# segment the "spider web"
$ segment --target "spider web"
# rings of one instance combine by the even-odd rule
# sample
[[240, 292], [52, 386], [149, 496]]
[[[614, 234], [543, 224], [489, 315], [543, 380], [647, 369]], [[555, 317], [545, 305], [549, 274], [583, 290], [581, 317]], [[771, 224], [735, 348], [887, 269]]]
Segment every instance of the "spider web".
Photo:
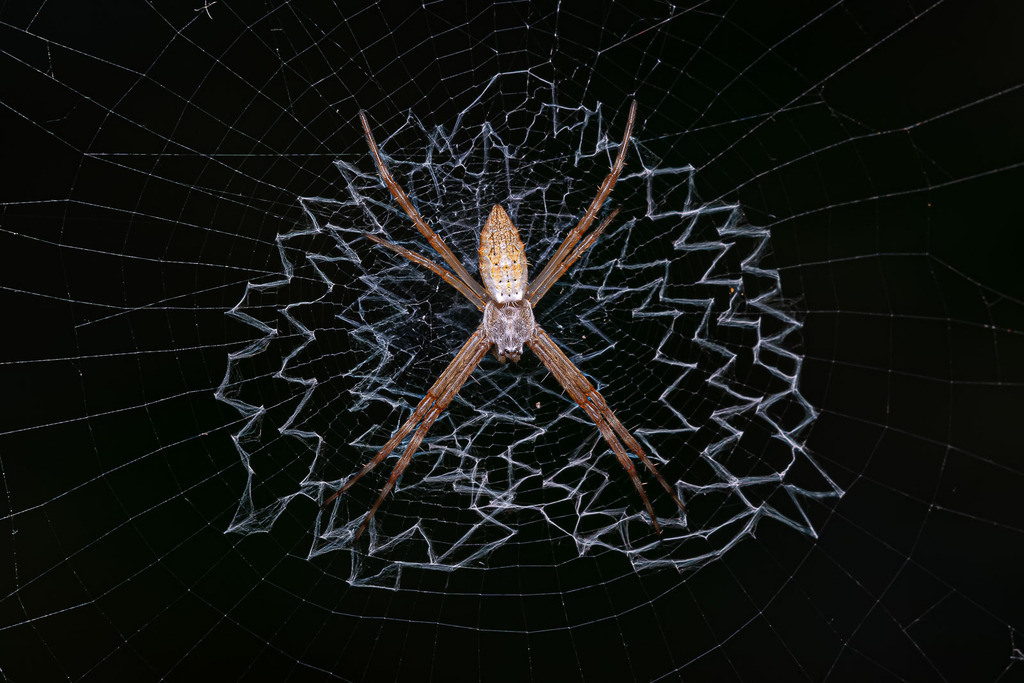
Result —
[[[272, 679], [413, 680], [1013, 680], [1021, 675], [1024, 472], [1015, 427], [1024, 400], [1024, 325], [1015, 203], [1024, 164], [1018, 10], [1006, 3], [836, 3], [820, 7], [751, 3], [432, 3], [400, 15], [384, 3], [354, 9], [331, 3], [75, 3], [37, 0], [0, 7], [5, 183], [0, 187], [5, 407], [1, 432], [0, 671], [6, 680]], [[392, 170], [425, 217], [474, 274], [478, 231], [495, 202], [510, 210], [536, 275], [589, 202], [617, 152], [630, 100], [640, 107], [626, 169], [609, 201], [619, 218], [537, 306], [537, 320], [602, 393], [688, 506], [683, 515], [651, 477], [640, 474], [665, 533], [658, 539], [632, 485], [594, 426], [532, 354], [504, 366], [488, 355], [432, 430], [360, 542], [351, 538], [394, 463], [391, 457], [324, 511], [318, 505], [385, 444], [480, 321], [477, 309], [438, 278], [365, 239], [366, 231], [435, 258], [377, 178], [356, 114], [363, 107]]]
[[[783, 307], [778, 271], [764, 265], [771, 248], [769, 231], [749, 226], [735, 204], [699, 202], [692, 167], [667, 167], [650, 153], [639, 129], [635, 145], [639, 159], [617, 184], [628, 216], [538, 311], [545, 327], [569, 345], [573, 359], [586, 367], [607, 367], [615, 382], [596, 382], [626, 405], [637, 435], [689, 502], [690, 519], [667, 517], [663, 536], [654, 535], [623, 471], [585, 416], [537, 361], [509, 367], [487, 360], [454, 408], [436, 425], [395, 493], [400, 501], [373, 522], [368, 552], [350, 542], [376, 492], [345, 497], [343, 505], [317, 520], [311, 556], [345, 547], [352, 552], [352, 582], [397, 587], [402, 567], [415, 566], [446, 570], [477, 562], [490, 567], [490, 554], [507, 544], [565, 537], [579, 556], [601, 550], [624, 553], [636, 568], [697, 568], [754, 532], [761, 518], [773, 518], [814, 536], [803, 501], [841, 493], [803, 448], [802, 437], [815, 411], [798, 392], [800, 357], [786, 345], [800, 325]], [[408, 218], [388, 200], [374, 169], [341, 160], [339, 198], [305, 197], [300, 200], [309, 225], [281, 235], [277, 241], [286, 263], [281, 278], [251, 284], [232, 314], [264, 335], [232, 356], [219, 395], [248, 419], [235, 440], [249, 477], [231, 530], [246, 533], [266, 531], [299, 494], [322, 501], [342, 483], [331, 473], [355, 472], [411, 413], [435, 371], [480, 323], [476, 307], [403, 259], [370, 257], [366, 229], [402, 241], [411, 231]], [[555, 85], [524, 72], [495, 78], [457, 119], [454, 130], [428, 129], [410, 114], [393, 136], [426, 141], [408, 160], [394, 159], [392, 171], [459, 253], [472, 254], [492, 201], [507, 205], [537, 263], [544, 263], [587, 205], [592, 182], [575, 182], [565, 170], [607, 168], [616, 153], [601, 112], [558, 106]], [[473, 121], [497, 93], [524, 92], [515, 109], [524, 129]], [[268, 378], [289, 384], [278, 391], [301, 397], [277, 430], [267, 429], [268, 410], [259, 405]], [[308, 450], [302, 480], [288, 482], [289, 462], [278, 459], [277, 433], [297, 438]], [[265, 371], [264, 353], [283, 362], [273, 373]], [[275, 320], [286, 320], [291, 334], [283, 335]], [[524, 150], [548, 154], [526, 160]], [[380, 467], [393, 467], [401, 450]], [[530, 531], [537, 522], [552, 528]]]

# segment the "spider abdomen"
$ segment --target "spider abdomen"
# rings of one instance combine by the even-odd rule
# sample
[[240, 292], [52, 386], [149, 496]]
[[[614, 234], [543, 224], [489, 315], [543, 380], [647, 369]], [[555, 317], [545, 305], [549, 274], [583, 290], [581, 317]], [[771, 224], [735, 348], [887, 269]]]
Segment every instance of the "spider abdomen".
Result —
[[495, 355], [501, 363], [508, 359], [519, 362], [524, 343], [533, 337], [536, 332], [536, 324], [529, 300], [525, 300], [502, 304], [488, 302], [484, 311], [484, 331], [487, 339], [493, 343]]
[[527, 285], [527, 265], [523, 243], [516, 228], [503, 208], [499, 205], [494, 205], [486, 223], [481, 230], [479, 251], [480, 261], [480, 274], [485, 288], [495, 302], [499, 304], [520, 301], [524, 298]]

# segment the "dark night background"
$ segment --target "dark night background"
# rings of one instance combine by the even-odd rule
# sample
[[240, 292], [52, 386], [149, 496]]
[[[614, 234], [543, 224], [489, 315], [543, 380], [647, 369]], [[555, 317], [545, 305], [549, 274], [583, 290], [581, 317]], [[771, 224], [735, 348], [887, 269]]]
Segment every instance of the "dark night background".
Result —
[[[0, 111], [5, 173], [0, 188], [0, 286], [6, 318], [0, 362], [5, 399], [0, 437], [0, 675], [9, 680], [321, 680], [1021, 680], [1024, 642], [1024, 473], [1017, 430], [1024, 405], [1024, 314], [1017, 201], [1024, 181], [1023, 9], [1005, 2], [698, 3], [695, 8], [566, 2], [556, 13], [527, 4], [438, 3], [399, 16], [385, 6], [348, 10], [330, 3], [213, 3], [208, 16], [186, 3], [0, 2]], [[225, 315], [251, 282], [280, 270], [274, 236], [303, 220], [296, 197], [338, 192], [332, 159], [366, 153], [355, 113], [363, 106], [384, 130], [411, 109], [429, 125], [450, 122], [493, 74], [528, 68], [557, 83], [566, 103], [642, 101], [647, 144], [664, 135], [666, 163], [695, 165], [701, 197], [739, 201], [753, 224], [769, 226], [785, 292], [804, 318], [802, 391], [821, 412], [807, 445], [847, 495], [816, 510], [817, 540], [768, 522], [722, 559], [693, 574], [632, 573], [616, 558], [597, 558], [580, 577], [557, 565], [479, 572], [408, 572], [399, 591], [351, 587], [344, 552], [306, 560], [314, 502], [300, 501], [266, 535], [226, 535], [245, 477], [230, 437], [243, 425], [236, 411], [213, 398], [228, 356], [253, 336]], [[498, 94], [486, 105], [494, 118], [518, 100]]]

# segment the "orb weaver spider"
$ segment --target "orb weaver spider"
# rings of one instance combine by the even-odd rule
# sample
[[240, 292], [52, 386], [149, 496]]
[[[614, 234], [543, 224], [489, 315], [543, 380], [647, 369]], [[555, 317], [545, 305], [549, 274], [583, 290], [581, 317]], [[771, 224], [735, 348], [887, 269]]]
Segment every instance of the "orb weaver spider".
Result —
[[632, 435], [617, 418], [605, 400], [535, 320], [533, 310], [550, 288], [595, 242], [619, 212], [613, 210], [594, 231], [583, 238], [616, 183], [623, 168], [636, 114], [636, 101], [632, 102], [618, 156], [588, 209], [535, 279], [528, 282], [524, 245], [507, 212], [499, 205], [494, 205], [480, 234], [479, 267], [483, 287], [463, 266], [441, 237], [430, 228], [399, 184], [393, 178], [378, 149], [364, 111], [358, 114], [381, 180], [421, 234], [451, 270], [419, 254], [369, 234], [365, 237], [438, 275], [480, 309], [484, 319], [404, 423], [376, 455], [320, 506], [324, 509], [391, 454], [409, 435], [413, 434], [383, 488], [352, 539], [357, 541], [406, 468], [433, 423], [444, 411], [492, 346], [499, 361], [519, 361], [524, 344], [531, 349], [593, 422], [632, 481], [658, 534], [662, 530], [627, 450], [641, 461], [683, 512], [684, 505]]

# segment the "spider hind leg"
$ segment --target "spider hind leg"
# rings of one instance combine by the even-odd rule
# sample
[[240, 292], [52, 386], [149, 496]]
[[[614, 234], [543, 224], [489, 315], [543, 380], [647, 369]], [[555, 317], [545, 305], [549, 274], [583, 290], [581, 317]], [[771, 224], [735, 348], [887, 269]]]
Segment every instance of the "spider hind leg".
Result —
[[668, 493], [681, 511], [685, 513], [686, 509], [676, 493], [660, 473], [638, 443], [620, 422], [603, 397], [546, 333], [538, 325], [536, 336], [527, 343], [579, 406], [583, 409], [595, 424], [631, 480], [640, 496], [656, 532], [660, 535], [662, 530], [634, 465], [629, 456], [626, 447], [639, 459]]

